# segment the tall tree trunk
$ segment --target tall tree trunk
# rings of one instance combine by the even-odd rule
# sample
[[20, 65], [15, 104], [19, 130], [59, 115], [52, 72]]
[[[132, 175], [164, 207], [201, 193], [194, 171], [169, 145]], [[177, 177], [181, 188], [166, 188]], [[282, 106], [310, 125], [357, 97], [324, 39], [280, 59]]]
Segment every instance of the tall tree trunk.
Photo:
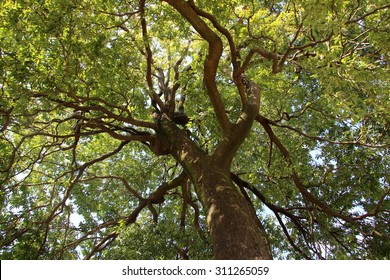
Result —
[[244, 197], [233, 184], [230, 178], [230, 171], [222, 169], [210, 159], [199, 172], [195, 184], [198, 195], [201, 199], [207, 214], [207, 223], [211, 237], [214, 255], [216, 259], [272, 259], [267, 236], [260, 223], [252, 206], [246, 201]]
[[213, 155], [207, 155], [203, 150], [196, 146], [192, 140], [188, 137], [184, 131], [180, 129], [166, 117], [162, 117], [159, 121], [159, 127], [158, 140], [164, 148], [165, 152], [172, 155], [178, 160], [189, 175], [196, 189], [198, 195], [205, 209], [207, 217], [207, 224], [211, 237], [214, 256], [217, 259], [270, 259], [272, 258], [267, 236], [260, 223], [252, 206], [247, 202], [243, 196], [234, 185], [230, 177], [230, 157], [226, 157], [227, 161], [222, 159], [219, 152], [223, 151], [225, 145], [222, 143], [219, 150]]

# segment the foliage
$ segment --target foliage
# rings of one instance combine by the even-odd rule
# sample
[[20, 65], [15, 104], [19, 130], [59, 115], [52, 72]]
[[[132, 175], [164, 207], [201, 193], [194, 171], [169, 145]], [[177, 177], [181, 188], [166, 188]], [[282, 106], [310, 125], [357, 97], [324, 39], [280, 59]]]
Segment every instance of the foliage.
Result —
[[[0, 259], [122, 259], [212, 258], [204, 210], [188, 177], [178, 162], [168, 155], [157, 156], [153, 146], [158, 131], [151, 112], [173, 103], [175, 111], [182, 102], [188, 120], [180, 126], [201, 149], [211, 154], [220, 141], [223, 130], [215, 103], [206, 86], [204, 64], [208, 57], [208, 45], [203, 35], [171, 4], [185, 1], [63, 0], [2, 0], [0, 14], [0, 208]], [[261, 104], [259, 114], [246, 140], [234, 158], [231, 168], [233, 181], [255, 208], [269, 236], [275, 258], [300, 259], [386, 259], [390, 258], [389, 219], [390, 209], [389, 160], [390, 82], [389, 67], [389, 5], [387, 1], [325, 0], [257, 1], [235, 0], [231, 1], [190, 1], [186, 2], [222, 41], [223, 48], [215, 78], [221, 103], [229, 120], [235, 122], [241, 117], [243, 98], [235, 73], [244, 74], [261, 87]], [[173, 100], [166, 92], [174, 93]]]

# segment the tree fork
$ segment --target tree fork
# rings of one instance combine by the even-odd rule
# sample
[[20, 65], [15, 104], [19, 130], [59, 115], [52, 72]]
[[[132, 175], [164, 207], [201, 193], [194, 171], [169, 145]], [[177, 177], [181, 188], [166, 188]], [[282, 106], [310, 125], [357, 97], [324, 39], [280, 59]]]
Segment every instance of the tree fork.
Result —
[[169, 152], [183, 167], [192, 180], [199, 198], [206, 212], [207, 218], [207, 223], [212, 241], [214, 256], [217, 259], [272, 259], [271, 252], [266, 233], [259, 225], [259, 221], [253, 209], [234, 185], [230, 177], [230, 167], [216, 155], [212, 156], [208, 155], [191, 140], [184, 131], [178, 128], [168, 117], [163, 115], [158, 123], [160, 138], [167, 140], [165, 147]]

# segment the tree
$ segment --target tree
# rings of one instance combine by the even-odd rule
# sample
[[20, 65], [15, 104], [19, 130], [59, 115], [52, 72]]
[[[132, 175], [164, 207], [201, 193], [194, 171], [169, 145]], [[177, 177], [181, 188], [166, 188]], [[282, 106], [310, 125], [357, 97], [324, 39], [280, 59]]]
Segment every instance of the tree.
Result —
[[0, 13], [1, 159], [1, 191], [0, 250], [1, 258], [18, 259], [131, 258], [170, 259], [175, 258], [260, 259], [283, 258], [328, 259], [355, 258], [389, 258], [389, 222], [390, 218], [389, 155], [389, 8], [387, 1], [327, 0], [256, 1], [242, 0], [226, 1], [158, 0], [83, 0], [61, 1], [3, 0]]

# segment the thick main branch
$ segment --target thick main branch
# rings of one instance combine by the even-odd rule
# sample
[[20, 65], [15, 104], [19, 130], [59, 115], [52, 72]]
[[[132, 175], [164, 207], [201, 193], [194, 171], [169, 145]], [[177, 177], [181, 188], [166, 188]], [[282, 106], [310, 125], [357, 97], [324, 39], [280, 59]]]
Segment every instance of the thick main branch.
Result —
[[216, 115], [218, 121], [223, 131], [226, 132], [230, 128], [231, 124], [226, 114], [224, 106], [215, 81], [220, 58], [222, 54], [222, 40], [200, 17], [191, 5], [182, 0], [164, 0], [166, 2], [177, 10], [194, 28], [200, 35], [204, 39], [208, 42], [209, 46], [207, 56], [204, 63], [204, 75], [203, 79]]

